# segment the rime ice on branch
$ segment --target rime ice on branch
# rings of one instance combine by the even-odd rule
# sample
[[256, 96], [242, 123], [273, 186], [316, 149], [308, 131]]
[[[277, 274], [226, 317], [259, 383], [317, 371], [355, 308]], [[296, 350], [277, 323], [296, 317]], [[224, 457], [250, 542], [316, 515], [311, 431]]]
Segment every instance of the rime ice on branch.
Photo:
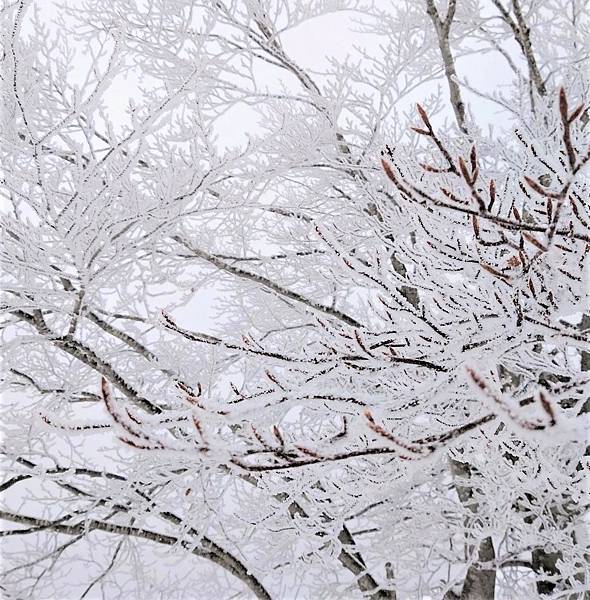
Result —
[[[586, 443], [590, 365], [587, 258], [590, 245], [587, 10], [581, 0], [522, 1], [430, 0], [381, 3], [239, 0], [198, 3], [181, 0], [135, 3], [66, 0], [49, 18], [31, 2], [11, 2], [2, 12], [4, 103], [0, 118], [4, 239], [2, 250], [6, 401], [2, 450], [3, 590], [12, 597], [237, 597], [440, 598], [444, 600], [581, 597], [590, 587], [586, 522], [588, 461]], [[333, 45], [323, 31], [331, 28], [358, 41]]]

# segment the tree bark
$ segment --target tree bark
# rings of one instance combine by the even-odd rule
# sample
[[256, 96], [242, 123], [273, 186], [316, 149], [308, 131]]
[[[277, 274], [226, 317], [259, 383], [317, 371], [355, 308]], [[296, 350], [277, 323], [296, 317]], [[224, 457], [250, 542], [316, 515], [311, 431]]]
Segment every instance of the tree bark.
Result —
[[[477, 548], [477, 560], [468, 568], [459, 600], [494, 600], [495, 594], [496, 568], [486, 569], [479, 568], [478, 563], [493, 563], [496, 557], [491, 537], [487, 537], [480, 542]], [[469, 509], [475, 515], [478, 511], [478, 505], [473, 503], [473, 492], [470, 485], [457, 483], [458, 478], [465, 480], [470, 479], [471, 470], [468, 464], [450, 458], [451, 471], [455, 479], [455, 486], [461, 503]], [[470, 545], [470, 555], [476, 552], [475, 545]]]

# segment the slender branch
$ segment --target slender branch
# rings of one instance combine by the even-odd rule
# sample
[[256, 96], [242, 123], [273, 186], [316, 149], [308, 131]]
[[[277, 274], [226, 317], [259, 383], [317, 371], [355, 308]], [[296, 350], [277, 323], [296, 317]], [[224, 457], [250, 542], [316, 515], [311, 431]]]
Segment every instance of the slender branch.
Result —
[[189, 242], [178, 236], [174, 236], [174, 240], [192, 252], [194, 256], [202, 259], [222, 270], [236, 276], [261, 285], [283, 297], [296, 301], [306, 306], [316, 312], [320, 312], [331, 317], [338, 319], [348, 325], [355, 327], [362, 327], [359, 322], [345, 313], [329, 306], [324, 305], [286, 288], [267, 278], [257, 274], [229, 264], [223, 260], [202, 250], [193, 247]]
[[64, 524], [57, 521], [52, 521], [31, 516], [18, 514], [0, 509], [0, 519], [53, 531], [57, 533], [73, 536], [81, 534], [87, 534], [93, 531], [100, 531], [112, 534], [138, 538], [169, 546], [180, 545], [196, 556], [208, 559], [227, 570], [247, 585], [257, 598], [264, 600], [271, 600], [271, 597], [259, 580], [234, 558], [229, 555], [212, 542], [205, 544], [203, 548], [195, 547], [190, 543], [177, 537], [142, 528], [115, 524], [94, 519], [90, 519], [78, 524]]
[[152, 414], [160, 414], [162, 409], [140, 395], [109, 363], [98, 357], [96, 353], [83, 343], [76, 340], [71, 335], [57, 336], [52, 333], [39, 312], [33, 315], [18, 309], [11, 312], [13, 314], [34, 327], [43, 337], [47, 341], [89, 366], [108, 379], [135, 405]]
[[451, 104], [453, 109], [458, 127], [464, 134], [468, 135], [468, 132], [465, 121], [465, 105], [463, 101], [457, 75], [453, 54], [451, 50], [449, 36], [455, 13], [456, 7], [456, 0], [448, 0], [447, 13], [443, 21], [440, 16], [436, 7], [434, 0], [427, 0], [427, 13], [430, 17], [436, 31], [441, 55], [443, 62], [445, 74], [449, 90]]
[[527, 62], [529, 73], [530, 81], [534, 86], [537, 92], [541, 96], [547, 95], [547, 87], [541, 75], [532, 46], [530, 35], [530, 29], [526, 23], [520, 4], [520, 0], [512, 0], [512, 7], [516, 18], [516, 22], [514, 19], [503, 5], [500, 0], [491, 0], [501, 14], [503, 20], [510, 28]]

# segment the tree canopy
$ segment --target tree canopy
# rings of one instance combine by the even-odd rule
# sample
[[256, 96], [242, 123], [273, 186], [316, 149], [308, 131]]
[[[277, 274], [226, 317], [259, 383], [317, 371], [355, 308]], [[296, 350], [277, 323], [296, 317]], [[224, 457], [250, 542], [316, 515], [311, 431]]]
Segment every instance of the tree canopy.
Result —
[[590, 598], [587, 437], [590, 381], [589, 253], [590, 241], [589, 13], [586, 0], [404, 0], [400, 2], [271, 0], [87, 0], [57, 4], [20, 0], [4, 5], [2, 84], [3, 321], [2, 562], [1, 588], [6, 598], [202, 598], [573, 599]]

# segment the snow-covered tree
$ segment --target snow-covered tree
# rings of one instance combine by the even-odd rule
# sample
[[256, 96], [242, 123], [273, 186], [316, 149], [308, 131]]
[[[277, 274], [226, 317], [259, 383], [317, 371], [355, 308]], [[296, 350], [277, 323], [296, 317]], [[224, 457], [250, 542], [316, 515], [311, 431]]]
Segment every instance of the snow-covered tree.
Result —
[[590, 598], [586, 432], [590, 382], [590, 311], [588, 300], [590, 118], [587, 106], [590, 33], [587, 3], [582, 0], [428, 0], [395, 2], [267, 0], [97, 0], [51, 4], [21, 1], [5, 3], [2, 64], [3, 328], [4, 366], [1, 519], [5, 522], [1, 589], [6, 598], [425, 598], [449, 599]]

